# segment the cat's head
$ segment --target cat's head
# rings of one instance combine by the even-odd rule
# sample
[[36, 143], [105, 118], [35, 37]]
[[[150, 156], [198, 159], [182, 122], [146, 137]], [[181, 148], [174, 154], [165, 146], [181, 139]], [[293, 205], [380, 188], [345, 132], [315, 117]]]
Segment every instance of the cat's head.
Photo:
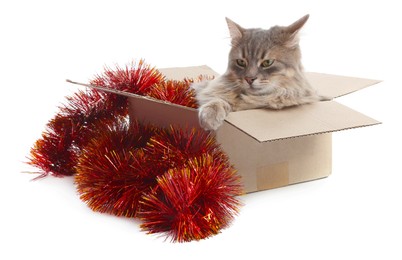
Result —
[[309, 18], [308, 14], [288, 26], [274, 26], [267, 30], [261, 29], [245, 29], [227, 18], [226, 18], [230, 32], [232, 47], [229, 55], [228, 68], [225, 74], [227, 80], [239, 87], [243, 92], [251, 94], [267, 94], [276, 86], [285, 86], [290, 79], [299, 77], [302, 72], [301, 57], [298, 34], [300, 30]]

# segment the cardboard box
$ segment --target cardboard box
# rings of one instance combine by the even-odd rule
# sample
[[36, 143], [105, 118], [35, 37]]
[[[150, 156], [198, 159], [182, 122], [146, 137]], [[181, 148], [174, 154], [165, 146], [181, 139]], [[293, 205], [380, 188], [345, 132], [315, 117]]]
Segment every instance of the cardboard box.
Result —
[[[217, 139], [242, 178], [246, 192], [254, 192], [327, 177], [331, 174], [332, 164], [332, 132], [359, 127], [379, 124], [379, 122], [334, 101], [326, 101], [312, 104], [278, 110], [257, 109], [234, 112], [230, 113], [224, 123], [216, 132]], [[130, 110], [130, 117], [159, 126], [164, 127], [174, 124], [187, 127], [199, 127], [197, 110], [146, 97], [120, 92], [116, 93], [129, 96]], [[320, 94], [334, 98], [350, 93], [379, 82], [375, 80], [338, 76], [317, 73], [307, 73], [308, 80]], [[180, 80], [184, 78], [195, 78], [200, 75], [217, 76], [218, 74], [206, 66], [193, 67], [161, 69], [161, 71], [167, 78]]]

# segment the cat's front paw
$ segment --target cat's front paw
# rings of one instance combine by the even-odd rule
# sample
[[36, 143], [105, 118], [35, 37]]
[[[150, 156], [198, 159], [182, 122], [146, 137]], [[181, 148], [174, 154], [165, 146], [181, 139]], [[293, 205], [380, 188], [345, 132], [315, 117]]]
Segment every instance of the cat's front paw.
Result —
[[231, 111], [231, 107], [226, 101], [222, 100], [214, 100], [207, 103], [200, 107], [199, 112], [199, 120], [201, 127], [205, 129], [206, 130], [216, 130], [222, 125], [224, 120], [229, 112]]

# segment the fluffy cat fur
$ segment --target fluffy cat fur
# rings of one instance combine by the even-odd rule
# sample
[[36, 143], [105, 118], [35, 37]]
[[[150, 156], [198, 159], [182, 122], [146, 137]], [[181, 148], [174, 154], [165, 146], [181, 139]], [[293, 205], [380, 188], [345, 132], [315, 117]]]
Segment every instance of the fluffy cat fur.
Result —
[[299, 32], [310, 16], [306, 15], [289, 26], [274, 26], [267, 30], [261, 29], [245, 29], [227, 18], [226, 19], [230, 33], [232, 46], [229, 55], [227, 72], [213, 80], [196, 83], [192, 85], [196, 92], [196, 97], [199, 104], [199, 115], [200, 125], [206, 130], [216, 130], [223, 122], [229, 112], [250, 109], [264, 108], [275, 109], [281, 109], [285, 107], [300, 105], [327, 99], [318, 95], [315, 90], [311, 87], [304, 74], [301, 62], [301, 54], [299, 46]]

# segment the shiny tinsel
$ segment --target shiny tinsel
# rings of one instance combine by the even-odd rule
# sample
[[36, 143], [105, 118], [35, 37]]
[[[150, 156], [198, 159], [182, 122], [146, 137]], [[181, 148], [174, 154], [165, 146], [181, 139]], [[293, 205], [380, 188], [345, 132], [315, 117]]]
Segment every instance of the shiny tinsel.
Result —
[[195, 91], [190, 88], [191, 80], [175, 81], [177, 80], [168, 80], [157, 84], [153, 85], [149, 91], [148, 96], [161, 100], [167, 101], [171, 103], [188, 107], [193, 108], [197, 108], [197, 103], [195, 97]]
[[[183, 129], [173, 125], [164, 129], [143, 125], [134, 119], [129, 119], [127, 97], [108, 93], [93, 89], [86, 89], [68, 97], [66, 103], [48, 124], [41, 138], [37, 140], [30, 152], [29, 164], [38, 167], [42, 172], [42, 177], [50, 174], [56, 176], [75, 175], [75, 183], [81, 199], [94, 211], [110, 213], [118, 216], [137, 217], [142, 220], [142, 229], [149, 233], [158, 233], [167, 235], [172, 241], [185, 242], [206, 238], [216, 234], [229, 225], [237, 211], [240, 204], [237, 198], [242, 192], [240, 181], [238, 176], [212, 134], [199, 129]], [[148, 96], [176, 104], [193, 108], [197, 108], [194, 92], [189, 87], [192, 80], [173, 81], [167, 80], [159, 72], [140, 61], [138, 64], [133, 63], [125, 67], [105, 68], [104, 72], [96, 76], [90, 83], [97, 86]]]
[[146, 154], [143, 149], [155, 130], [151, 127], [146, 127], [141, 125], [136, 122], [129, 123], [125, 118], [119, 118], [113, 122], [105, 125], [100, 128], [98, 132], [83, 149], [76, 169], [75, 182], [81, 198], [92, 210], [100, 212], [105, 212], [120, 216], [135, 217], [138, 207], [138, 202], [144, 190], [147, 190], [155, 185], [157, 172], [153, 171]]
[[161, 233], [167, 235], [173, 242], [185, 242], [207, 238], [220, 232], [220, 230], [228, 226], [236, 213], [240, 204], [236, 197], [242, 193], [240, 181], [234, 170], [227, 161], [225, 157], [215, 157], [207, 154], [190, 160], [180, 167], [169, 169], [164, 175], [157, 177], [157, 186], [148, 193], [145, 193], [142, 197], [139, 216], [143, 223], [141, 228], [149, 233]]
[[[82, 148], [91, 138], [98, 125], [105, 124], [114, 120], [116, 116], [125, 116], [128, 112], [127, 98], [119, 95], [102, 92], [94, 89], [88, 89], [85, 91], [80, 91], [70, 97], [67, 97], [67, 103], [60, 107], [60, 111], [54, 118], [50, 120], [41, 138], [37, 140], [31, 150], [28, 164], [30, 164], [40, 169], [42, 173], [41, 177], [51, 174], [55, 176], [66, 176], [75, 174], [75, 167]], [[158, 71], [140, 61], [138, 64], [132, 63], [124, 68], [117, 67], [114, 69], [106, 68], [103, 74], [97, 76], [90, 83], [96, 84], [110, 88], [145, 95], [152, 85], [162, 81], [163, 77]]]

